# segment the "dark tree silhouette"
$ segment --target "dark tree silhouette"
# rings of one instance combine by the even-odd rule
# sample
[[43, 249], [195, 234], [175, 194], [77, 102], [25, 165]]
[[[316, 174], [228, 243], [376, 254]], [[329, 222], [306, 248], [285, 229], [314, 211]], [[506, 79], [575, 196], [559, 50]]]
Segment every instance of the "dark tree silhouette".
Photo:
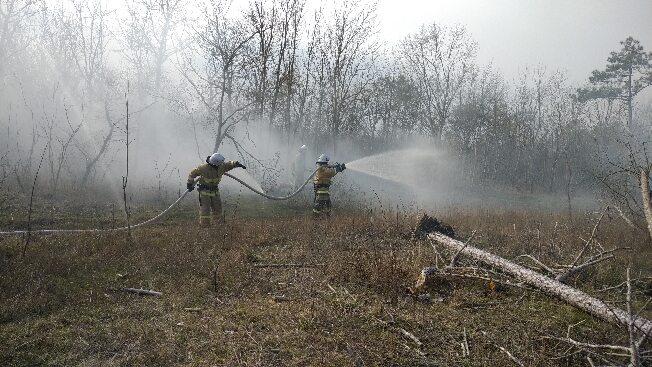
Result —
[[583, 101], [602, 98], [622, 101], [626, 104], [628, 113], [628, 126], [631, 126], [632, 120], [632, 110], [633, 100], [636, 95], [644, 89], [652, 84], [652, 65], [650, 61], [652, 58], [652, 53], [645, 52], [639, 41], [630, 36], [625, 40], [620, 42], [623, 47], [620, 51], [611, 52], [611, 56], [607, 59], [608, 63], [605, 70], [594, 70], [589, 79], [591, 86], [584, 88], [578, 90], [579, 98]]

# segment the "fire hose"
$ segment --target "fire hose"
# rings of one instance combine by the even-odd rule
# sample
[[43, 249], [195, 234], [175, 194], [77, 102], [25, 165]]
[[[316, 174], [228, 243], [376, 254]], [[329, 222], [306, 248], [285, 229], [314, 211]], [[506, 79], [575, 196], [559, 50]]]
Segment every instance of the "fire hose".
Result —
[[315, 170], [301, 186], [294, 192], [286, 196], [278, 197], [269, 195], [254, 188], [248, 184], [241, 180], [225, 172], [224, 175], [229, 177], [233, 179], [242, 185], [246, 187], [255, 193], [269, 199], [274, 200], [287, 200], [295, 196], [308, 184], [315, 174], [316, 174], [317, 170]]
[[[154, 217], [151, 218], [143, 222], [128, 226], [108, 229], [50, 229], [30, 230], [0, 231], [0, 235], [2, 235], [36, 233], [46, 234], [55, 233], [72, 233], [95, 232], [101, 232], [122, 231], [134, 229], [151, 223], [159, 219], [182, 201], [190, 191], [186, 190], [178, 199], [167, 208]], [[270, 195], [258, 190], [241, 180], [227, 173], [223, 174], [233, 179], [253, 192], [266, 198], [273, 200], [287, 200], [295, 196], [306, 187], [316, 173], [316, 169], [297, 190], [288, 195], [279, 197]]]

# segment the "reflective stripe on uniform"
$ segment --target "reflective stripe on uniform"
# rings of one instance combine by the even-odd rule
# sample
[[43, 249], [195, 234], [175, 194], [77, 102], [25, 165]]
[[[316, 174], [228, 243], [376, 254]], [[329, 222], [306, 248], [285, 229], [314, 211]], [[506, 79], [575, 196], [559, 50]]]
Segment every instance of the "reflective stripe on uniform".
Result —
[[217, 194], [217, 192], [215, 191], [199, 191], [199, 194], [203, 196], [211, 197], [215, 197]]
[[211, 179], [202, 177], [203, 181], [207, 184], [215, 183], [219, 183], [219, 182], [221, 178], [217, 178]]

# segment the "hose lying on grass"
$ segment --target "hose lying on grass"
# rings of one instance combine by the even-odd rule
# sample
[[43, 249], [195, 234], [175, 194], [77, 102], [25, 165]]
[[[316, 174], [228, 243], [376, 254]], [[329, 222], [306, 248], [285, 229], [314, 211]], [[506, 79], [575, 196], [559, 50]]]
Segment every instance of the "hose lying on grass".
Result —
[[[30, 230], [0, 231], [0, 235], [22, 234], [33, 233], [49, 234], [52, 233], [71, 233], [94, 232], [124, 231], [144, 226], [158, 220], [185, 198], [190, 191], [186, 190], [175, 202], [156, 216], [145, 221], [134, 225], [108, 229], [50, 229]], [[253, 192], [266, 198], [273, 200], [287, 200], [295, 196], [306, 187], [316, 173], [316, 169], [297, 190], [286, 196], [279, 197], [270, 195], [258, 190], [241, 180], [227, 173], [223, 174], [233, 179]]]

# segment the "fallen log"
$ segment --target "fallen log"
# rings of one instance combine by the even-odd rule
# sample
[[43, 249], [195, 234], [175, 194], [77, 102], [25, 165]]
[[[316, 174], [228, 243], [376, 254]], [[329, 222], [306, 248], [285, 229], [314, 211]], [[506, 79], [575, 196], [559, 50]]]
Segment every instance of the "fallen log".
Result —
[[[427, 238], [441, 244], [454, 254], [460, 251], [460, 256], [466, 256], [490, 266], [494, 267], [524, 283], [563, 300], [574, 306], [587, 312], [603, 320], [628, 327], [629, 316], [627, 312], [618, 308], [608, 306], [604, 302], [585, 293], [551, 278], [495, 255], [439, 233], [428, 233]], [[636, 328], [645, 335], [652, 333], [652, 321], [639, 316], [633, 323]]]

